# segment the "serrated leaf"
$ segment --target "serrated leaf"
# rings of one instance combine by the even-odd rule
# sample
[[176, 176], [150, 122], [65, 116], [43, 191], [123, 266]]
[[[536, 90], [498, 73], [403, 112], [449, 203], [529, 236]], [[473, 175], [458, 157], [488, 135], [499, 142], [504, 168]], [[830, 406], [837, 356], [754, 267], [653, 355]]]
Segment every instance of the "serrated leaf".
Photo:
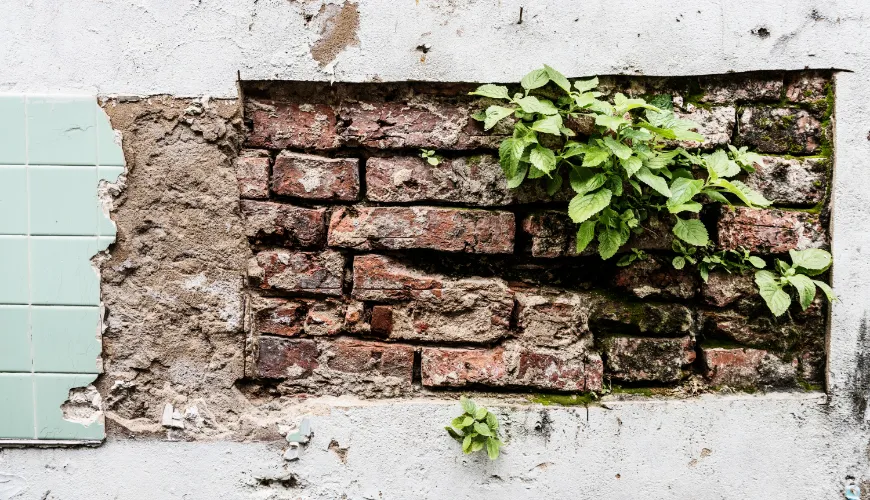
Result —
[[515, 109], [501, 106], [492, 105], [486, 109], [484, 123], [484, 129], [488, 130], [495, 126], [499, 121], [513, 113]]
[[497, 417], [492, 412], [488, 412], [487, 416], [486, 417], [486, 422], [488, 426], [489, 426], [491, 430], [497, 429], [499, 426]]
[[796, 267], [811, 271], [823, 272], [829, 268], [832, 262], [832, 257], [830, 253], [821, 249], [809, 249], [801, 251], [795, 250], [790, 250], [789, 254], [791, 258], [793, 267]]
[[516, 154], [515, 144], [518, 140], [514, 138], [509, 138], [502, 141], [499, 148], [499, 156], [500, 164], [505, 175], [509, 178], [516, 175], [519, 164], [519, 160], [520, 156]]
[[455, 430], [451, 427], [448, 426], [444, 428], [452, 438], [456, 440], [461, 442], [463, 440], [463, 436], [461, 435]]
[[623, 195], [623, 182], [622, 178], [618, 175], [609, 176], [605, 185], [611, 190], [613, 195], [618, 197]]
[[749, 206], [753, 205], [751, 201], [741, 189], [730, 181], [723, 179], [716, 179], [710, 182], [711, 185], [723, 188], [728, 192], [735, 195], [744, 203]]
[[525, 90], [530, 90], [542, 87], [549, 82], [549, 78], [545, 69], [536, 69], [524, 76], [521, 81], [521, 85]]
[[708, 189], [706, 189], [701, 192], [713, 201], [726, 204], [731, 205], [730, 200], [723, 196], [720, 192]]
[[704, 156], [706, 166], [711, 178], [729, 178], [741, 172], [741, 169], [737, 163], [731, 160], [724, 150], [718, 150], [713, 153]]
[[816, 290], [816, 286], [812, 279], [801, 274], [796, 274], [786, 278], [791, 285], [797, 290], [800, 303], [802, 310], [806, 310], [812, 302], [815, 296]]
[[520, 163], [514, 175], [507, 178], [507, 187], [510, 189], [514, 189], [520, 186], [524, 180], [526, 176], [529, 169], [529, 164], [525, 163]]
[[770, 310], [775, 316], [779, 316], [786, 312], [791, 303], [791, 299], [778, 282], [775, 275], [768, 271], [758, 271], [755, 275], [755, 282], [759, 289], [759, 293], [764, 300]]
[[609, 206], [612, 194], [609, 189], [603, 188], [597, 191], [583, 195], [576, 195], [569, 203], [568, 213], [574, 223], [580, 223], [585, 221], [608, 206]]
[[623, 237], [618, 231], [608, 228], [603, 231], [599, 232], [598, 241], [599, 243], [598, 248], [600, 257], [604, 260], [607, 260], [617, 253], [623, 242]]
[[533, 166], [542, 172], [547, 173], [556, 168], [556, 158], [554, 152], [548, 148], [538, 145], [536, 145], [530, 154], [529, 159]]
[[605, 136], [603, 140], [605, 145], [620, 159], [625, 159], [629, 158], [632, 154], [632, 149], [628, 146], [614, 139], [610, 136]]
[[626, 159], [620, 159], [620, 163], [623, 167], [625, 171], [627, 176], [630, 177], [636, 174], [639, 169], [643, 166], [643, 162], [639, 157], [635, 156], [631, 156]]
[[818, 288], [822, 290], [826, 297], [830, 302], [836, 300], [836, 297], [832, 288], [826, 283], [822, 281], [816, 280], [812, 280], [818, 287]]
[[460, 399], [460, 403], [464, 411], [470, 415], [473, 415], [476, 410], [476, 404], [471, 400], [463, 396]]
[[673, 233], [681, 240], [695, 246], [705, 246], [709, 242], [709, 238], [707, 230], [703, 223], [699, 220], [695, 219], [691, 219], [685, 220], [677, 217], [677, 221], [673, 229]]
[[685, 212], [699, 213], [703, 207], [699, 202], [690, 201], [679, 205], [672, 205], [668, 204], [667, 206], [669, 213], [673, 214], [677, 214]]
[[475, 418], [478, 422], [479, 421], [483, 420], [486, 416], [488, 412], [488, 410], [484, 407], [478, 407], [475, 412], [474, 415], [474, 420]]
[[540, 178], [547, 177], [547, 173], [540, 170], [533, 166], [529, 166], [528, 170], [527, 179], [536, 179]]
[[546, 187], [546, 191], [548, 196], [552, 196], [560, 190], [562, 186], [563, 182], [563, 176], [558, 173], [547, 179]]
[[670, 187], [671, 195], [667, 203], [669, 207], [681, 205], [691, 200], [695, 195], [699, 194], [704, 184], [704, 180], [687, 179], [679, 176], [678, 178], [674, 179]]
[[561, 134], [562, 119], [560, 115], [556, 114], [557, 115], [548, 116], [533, 123], [531, 129], [540, 132], [560, 136]]
[[618, 131], [619, 127], [631, 123], [621, 117], [615, 117], [605, 114], [596, 115], [595, 124], [599, 126], [603, 126], [615, 132]]
[[490, 460], [494, 460], [498, 458], [500, 445], [498, 440], [491, 438], [487, 438], [486, 444], [487, 454]]
[[558, 110], [549, 100], [540, 100], [536, 97], [532, 96], [526, 96], [516, 101], [523, 111], [529, 113], [538, 113], [546, 115], [553, 115], [558, 114]]
[[734, 179], [729, 181], [733, 185], [739, 189], [752, 206], [763, 207], [768, 207], [772, 202], [768, 200], [761, 194], [751, 188], [741, 181]]
[[667, 180], [655, 174], [644, 166], [636, 174], [636, 178], [647, 185], [663, 196], [668, 197], [672, 194], [667, 184]]
[[616, 93], [614, 96], [615, 113], [621, 115], [628, 111], [638, 108], [644, 108], [656, 111], [661, 111], [658, 107], [648, 104], [644, 99], [636, 98], [627, 98], [623, 93]]
[[593, 239], [595, 234], [596, 222], [587, 220], [580, 225], [576, 237], [576, 253], [579, 255], [586, 249]]
[[750, 256], [746, 259], [750, 262], [751, 265], [758, 269], [762, 269], [766, 267], [766, 263], [762, 258], [755, 256]]
[[471, 435], [466, 435], [463, 440], [462, 446], [463, 452], [467, 454], [471, 452], [472, 440], [472, 439]]
[[597, 166], [605, 162], [610, 157], [611, 153], [608, 149], [600, 148], [596, 146], [589, 146], [586, 151], [583, 160], [582, 167], [592, 167]]
[[491, 432], [489, 428], [486, 424], [479, 422], [478, 422], [474, 424], [474, 429], [479, 435], [486, 436], [491, 436]]
[[578, 92], [583, 93], [597, 87], [599, 83], [597, 76], [593, 78], [588, 80], [578, 80], [574, 82], [574, 87]]
[[553, 82], [558, 86], [567, 92], [571, 91], [570, 90], [570, 84], [567, 78], [563, 74], [551, 67], [545, 64], [543, 67], [549, 80]]
[[672, 264], [675, 269], [679, 270], [683, 269], [686, 263], [685, 258], [681, 256], [677, 256], [672, 259]]
[[511, 99], [510, 98], [507, 87], [490, 84], [486, 84], [479, 86], [475, 91], [468, 93], [471, 95], [478, 95], [491, 98]]
[[603, 186], [606, 180], [606, 175], [600, 172], [593, 174], [587, 169], [580, 170], [578, 169], [572, 169], [569, 175], [569, 181], [573, 190], [579, 195], [583, 195], [596, 190]]
[[474, 453], [483, 449], [485, 445], [485, 441], [480, 441], [474, 440], [471, 447], [471, 452]]

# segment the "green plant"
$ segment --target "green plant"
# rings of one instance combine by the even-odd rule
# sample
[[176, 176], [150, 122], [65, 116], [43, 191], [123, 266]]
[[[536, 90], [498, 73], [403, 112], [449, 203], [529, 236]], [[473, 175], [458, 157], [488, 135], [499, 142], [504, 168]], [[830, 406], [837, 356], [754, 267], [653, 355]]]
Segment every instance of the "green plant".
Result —
[[830, 267], [832, 260], [831, 254], [821, 249], [811, 249], [802, 251], [791, 250], [789, 253], [792, 263], [788, 264], [778, 258], [775, 263], [775, 272], [764, 270], [756, 272], [755, 281], [759, 289], [760, 294], [775, 316], [780, 316], [787, 311], [791, 303], [791, 295], [785, 291], [785, 287], [792, 287], [797, 294], [799, 303], [803, 310], [807, 309], [815, 297], [817, 287], [821, 289], [830, 302], [836, 299], [831, 287], [824, 282], [810, 278], [824, 272]]
[[421, 149], [420, 157], [426, 160], [430, 165], [435, 166], [439, 165], [443, 161], [443, 157], [436, 154], [434, 150]]
[[676, 255], [672, 260], [672, 264], [675, 269], [683, 269], [686, 263], [697, 266], [699, 274], [706, 283], [710, 272], [720, 268], [729, 273], [742, 273], [752, 269], [764, 269], [767, 263], [760, 257], [751, 255], [749, 251], [743, 248], [736, 250], [716, 250], [711, 242], [702, 247], [687, 246], [679, 240], [673, 240], [672, 249]]
[[450, 436], [462, 444], [462, 450], [466, 455], [485, 449], [490, 459], [494, 460], [499, 457], [500, 448], [503, 444], [499, 438], [499, 425], [497, 417], [484, 407], [478, 406], [471, 400], [463, 396], [460, 400], [464, 413], [452, 421], [450, 426], [445, 427]]
[[626, 254], [617, 261], [617, 266], [622, 267], [628, 266], [638, 260], [642, 261], [647, 259], [648, 255], [643, 251], [635, 248], [630, 248], [631, 252]]

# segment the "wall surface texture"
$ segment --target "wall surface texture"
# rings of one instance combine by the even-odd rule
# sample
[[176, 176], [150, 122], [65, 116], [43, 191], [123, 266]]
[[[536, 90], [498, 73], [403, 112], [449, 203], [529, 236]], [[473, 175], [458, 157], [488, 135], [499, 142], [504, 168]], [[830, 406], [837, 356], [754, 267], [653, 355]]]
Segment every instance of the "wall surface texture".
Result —
[[[870, 362], [867, 316], [870, 234], [864, 179], [870, 148], [869, 6], [861, 0], [731, 2], [676, 0], [649, 10], [634, 2], [402, 1], [269, 0], [159, 3], [141, 0], [60, 2], [29, 0], [10, 7], [0, 22], [0, 90], [15, 96], [45, 92], [96, 96], [124, 146], [105, 179], [114, 180], [126, 163], [123, 189], [103, 185], [99, 201], [110, 204], [118, 240], [99, 258], [100, 298], [86, 307], [103, 306], [102, 370], [56, 370], [95, 375], [108, 438], [100, 447], [0, 448], [0, 499], [219, 498], [241, 499], [426, 498], [842, 498], [847, 487], [870, 485], [868, 402]], [[524, 317], [517, 305], [527, 296], [546, 304], [540, 283], [518, 287], [524, 272], [549, 281], [544, 271], [576, 262], [549, 211], [561, 202], [504, 190], [492, 168], [470, 172], [476, 161], [489, 165], [498, 137], [476, 133], [466, 114], [478, 104], [462, 96], [469, 82], [513, 82], [544, 62], [573, 77], [623, 74], [607, 81], [639, 96], [667, 81], [648, 77], [764, 72], [694, 80], [703, 93], [673, 91], [680, 113], [694, 114], [716, 144], [743, 143], [767, 155], [776, 179], [747, 178], [785, 210], [760, 218], [744, 208], [705, 220], [724, 242], [748, 244], [775, 255], [791, 244], [830, 247], [835, 259], [830, 279], [841, 300], [755, 339], [740, 334], [759, 331], [755, 313], [708, 286], [690, 284], [646, 266], [602, 276], [595, 284], [629, 302], [652, 296], [657, 308], [688, 308], [693, 322], [685, 332], [648, 335], [630, 318], [616, 330], [563, 350], [558, 336], [542, 339], [526, 333], [559, 331], [553, 314]], [[464, 455], [442, 429], [459, 411], [458, 390], [470, 390], [502, 420], [506, 445], [499, 461]], [[674, 350], [647, 365], [620, 368], [611, 339], [656, 340]], [[645, 389], [611, 394], [590, 405], [557, 406], [545, 392], [601, 388], [607, 380]], [[68, 165], [91, 166], [96, 191], [100, 163], [54, 160], [36, 167], [26, 159], [0, 161], [0, 177]], [[53, 229], [44, 235], [0, 227], [0, 242], [19, 237], [100, 238], [102, 212], [94, 208], [95, 233]], [[709, 353], [720, 351], [728, 361], [743, 352], [747, 364], [717, 384]], [[428, 178], [417, 157], [421, 146], [445, 151], [444, 176]], [[420, 282], [437, 283], [455, 317], [420, 304]], [[66, 394], [66, 386], [54, 396], [71, 409], [93, 403], [93, 390]], [[56, 206], [74, 206], [74, 183], [68, 183]], [[546, 350], [521, 369], [521, 349]], [[431, 223], [451, 231], [420, 234], [415, 224]], [[9, 402], [2, 401], [0, 431], [10, 427]], [[708, 390], [724, 386], [761, 388], [759, 393]], [[434, 338], [410, 317], [433, 319]], [[5, 269], [3, 260], [1, 294], [18, 268]], [[740, 82], [717, 93], [704, 82]], [[32, 437], [86, 439], [101, 435], [40, 436], [36, 425]], [[539, 263], [515, 276], [509, 263]], [[1, 300], [0, 315], [10, 308], [33, 303]], [[484, 312], [492, 324], [471, 338]], [[450, 292], [477, 302], [450, 304]], [[12, 209], [0, 194], [5, 224]], [[487, 364], [502, 359], [503, 373]], [[545, 316], [547, 328], [532, 327]]]

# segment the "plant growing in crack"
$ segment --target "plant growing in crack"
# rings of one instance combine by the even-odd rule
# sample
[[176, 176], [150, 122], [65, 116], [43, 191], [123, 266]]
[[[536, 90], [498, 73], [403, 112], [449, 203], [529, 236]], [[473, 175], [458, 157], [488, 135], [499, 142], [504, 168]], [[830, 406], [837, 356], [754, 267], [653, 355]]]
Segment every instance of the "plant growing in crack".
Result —
[[499, 423], [496, 415], [481, 406], [477, 406], [475, 402], [463, 396], [460, 400], [464, 413], [452, 420], [451, 425], [446, 427], [448, 434], [462, 444], [462, 449], [465, 454], [471, 454], [485, 449], [490, 460], [495, 460], [499, 455], [502, 444], [499, 438]]
[[[596, 239], [601, 259], [608, 260], [629, 243], [631, 236], [644, 232], [644, 223], [652, 214], [671, 221], [676, 256], [671, 262], [679, 270], [688, 264], [696, 268], [705, 282], [713, 269], [744, 272], [766, 267], [765, 261], [744, 251], [715, 250], [704, 223], [697, 217], [706, 203], [742, 204], [749, 207], [768, 207], [772, 202], [735, 177], [744, 172], [752, 173], [761, 156], [747, 149], [731, 146], [708, 153], [693, 151], [688, 147], [699, 145], [704, 139], [693, 122], [679, 118], [674, 112], [671, 100], [658, 98], [653, 103], [616, 92], [610, 102], [601, 99], [597, 78], [571, 82], [557, 70], [546, 65], [526, 75], [521, 81], [522, 92], [511, 93], [505, 85], [483, 84], [470, 94], [501, 101], [472, 116], [490, 130], [507, 118], [513, 119], [513, 134], [502, 141], [499, 150], [500, 163], [510, 188], [516, 188], [528, 181], [545, 182], [547, 194], [553, 195], [561, 189], [566, 177], [575, 194], [568, 205], [568, 215], [577, 226], [576, 251], [579, 255]], [[796, 286], [783, 275], [779, 279], [776, 303], [768, 301], [772, 289], [768, 279], [758, 288], [769, 308], [777, 316], [782, 314], [784, 286]], [[621, 266], [643, 259], [643, 253], [635, 250], [619, 261]]]

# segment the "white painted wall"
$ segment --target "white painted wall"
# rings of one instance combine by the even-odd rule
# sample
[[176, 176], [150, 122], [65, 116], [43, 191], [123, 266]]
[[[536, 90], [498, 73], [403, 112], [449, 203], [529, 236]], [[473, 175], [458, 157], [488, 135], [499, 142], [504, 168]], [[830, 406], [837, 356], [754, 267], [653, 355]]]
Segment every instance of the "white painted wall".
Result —
[[[479, 459], [464, 460], [439, 430], [457, 409], [437, 402], [354, 403], [315, 419], [315, 439], [300, 462], [287, 466], [307, 487], [289, 490], [248, 486], [256, 474], [277, 475], [285, 465], [274, 445], [115, 440], [98, 449], [58, 450], [5, 450], [0, 453], [0, 472], [22, 477], [28, 487], [18, 498], [102, 499], [329, 498], [475, 498], [817, 499], [841, 497], [848, 478], [870, 479], [866, 401], [870, 396], [870, 335], [867, 331], [870, 296], [870, 216], [868, 212], [870, 157], [870, 3], [865, 0], [663, 0], [655, 3], [626, 0], [485, 0], [360, 0], [359, 45], [345, 50], [330, 68], [321, 70], [308, 51], [316, 36], [305, 27], [303, 0], [82, 0], [75, 2], [28, 0], [5, 4], [0, 24], [0, 91], [234, 97], [237, 72], [245, 79], [514, 81], [544, 61], [572, 76], [623, 72], [653, 75], [678, 75], [766, 69], [835, 68], [849, 70], [836, 77], [836, 159], [834, 189], [834, 287], [842, 299], [833, 308], [830, 339], [828, 402], [819, 402], [816, 396], [710, 397], [696, 400], [613, 404], [611, 409], [551, 409], [555, 434], [546, 442], [532, 430], [540, 408], [504, 408], [503, 413], [514, 429], [504, 460], [491, 464]], [[332, 438], [351, 445], [346, 466], [326, 447]], [[431, 47], [424, 64], [415, 48], [423, 43]], [[750, 32], [763, 26], [771, 33], [764, 40]], [[515, 24], [523, 5], [524, 24]]]

